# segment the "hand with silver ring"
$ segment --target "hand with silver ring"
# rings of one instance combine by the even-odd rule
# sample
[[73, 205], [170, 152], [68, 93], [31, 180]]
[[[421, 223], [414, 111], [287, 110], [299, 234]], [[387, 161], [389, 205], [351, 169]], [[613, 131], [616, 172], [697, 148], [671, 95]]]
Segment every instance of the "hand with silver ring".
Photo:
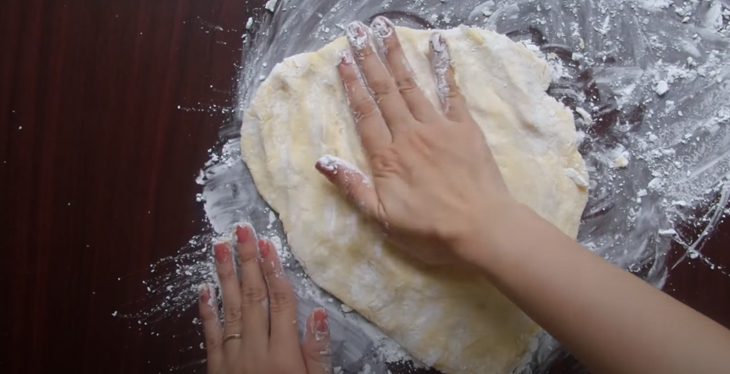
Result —
[[283, 272], [280, 260], [273, 244], [266, 240], [258, 240], [252, 227], [240, 227], [236, 229], [236, 247], [241, 265], [237, 274], [231, 246], [227, 243], [219, 243], [214, 246], [217, 272], [219, 276], [223, 302], [223, 325], [218, 317], [216, 299], [210, 286], [201, 287], [199, 310], [203, 325], [207, 351], [207, 372], [219, 374], [246, 373], [297, 373], [322, 374], [331, 372], [329, 331], [326, 311], [321, 308], [315, 309], [307, 320], [303, 343], [300, 344], [297, 323], [297, 301], [291, 285]]

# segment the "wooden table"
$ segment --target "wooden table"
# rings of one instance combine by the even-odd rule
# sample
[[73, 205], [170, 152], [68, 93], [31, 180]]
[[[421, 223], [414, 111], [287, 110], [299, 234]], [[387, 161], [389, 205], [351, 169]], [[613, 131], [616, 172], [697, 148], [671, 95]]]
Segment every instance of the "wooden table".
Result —
[[[68, 1], [10, 0], [0, 8], [0, 117], [0, 246], [3, 256], [0, 274], [3, 290], [0, 371], [7, 373], [63, 372], [126, 373], [167, 371], [170, 366], [202, 360], [201, 339], [192, 329], [193, 310], [174, 321], [154, 327], [161, 336], [150, 336], [151, 328], [113, 317], [112, 312], [132, 305], [146, 295], [142, 280], [149, 278], [148, 266], [159, 258], [172, 254], [203, 227], [205, 218], [200, 204], [193, 198], [201, 189], [193, 180], [207, 158], [207, 149], [216, 142], [218, 127], [230, 118], [227, 112], [207, 110], [211, 104], [231, 109], [246, 13], [242, 0], [144, 0]], [[730, 278], [688, 261], [673, 272], [666, 288], [674, 296], [730, 327]], [[717, 263], [730, 266], [730, 225], [726, 222], [705, 249]]]

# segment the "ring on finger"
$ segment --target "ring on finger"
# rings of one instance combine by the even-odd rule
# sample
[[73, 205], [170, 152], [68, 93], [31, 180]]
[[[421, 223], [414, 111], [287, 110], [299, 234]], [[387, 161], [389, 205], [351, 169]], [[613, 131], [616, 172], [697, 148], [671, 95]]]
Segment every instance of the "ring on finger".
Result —
[[230, 340], [238, 340], [242, 339], [242, 335], [238, 333], [234, 333], [236, 334], [230, 334], [224, 337], [223, 342], [223, 344]]

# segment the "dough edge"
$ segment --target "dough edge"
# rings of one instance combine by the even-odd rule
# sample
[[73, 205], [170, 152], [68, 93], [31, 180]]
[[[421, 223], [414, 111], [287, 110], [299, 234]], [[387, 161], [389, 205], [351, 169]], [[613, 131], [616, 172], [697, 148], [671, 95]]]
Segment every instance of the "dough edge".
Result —
[[[326, 153], [332, 153], [353, 162], [363, 170], [368, 170], [351, 118], [338, 118], [334, 133], [322, 129], [322, 142], [305, 163], [285, 159], [273, 142], [281, 146], [290, 145], [282, 131], [282, 125], [272, 106], [281, 98], [276, 92], [289, 84], [289, 89], [303, 90], [290, 85], [298, 79], [292, 70], [302, 69], [304, 76], [310, 67], [318, 72], [329, 69], [335, 74], [339, 51], [347, 47], [347, 42], [342, 37], [315, 52], [293, 56], [278, 64], [260, 88], [245, 115], [242, 130], [242, 154], [261, 194], [280, 215], [293, 252], [315, 282], [342, 300], [379, 326], [419, 359], [446, 372], [477, 370], [504, 372], [514, 369], [529, 350], [528, 344], [540, 329], [523, 315], [514, 322], [521, 327], [516, 350], [493, 355], [496, 359], [487, 363], [477, 346], [471, 354], [468, 340], [473, 338], [467, 332], [458, 332], [459, 324], [442, 329], [427, 326], [425, 332], [411, 334], [407, 328], [423, 328], [417, 323], [429, 323], [453, 308], [437, 309], [431, 317], [409, 324], [392, 317], [409, 310], [408, 306], [393, 308], [367, 297], [367, 288], [359, 290], [348, 289], [342, 274], [329, 270], [327, 262], [335, 251], [354, 252], [355, 258], [348, 265], [355, 267], [364, 263], [375, 267], [380, 273], [368, 274], [368, 270], [354, 271], [351, 275], [363, 277], [397, 275], [408, 279], [395, 286], [389, 301], [391, 305], [397, 304], [392, 300], [410, 300], [414, 292], [407, 289], [424, 284], [419, 274], [424, 269], [401, 257], [375, 233], [348, 235], [349, 243], [339, 243], [333, 238], [312, 238], [323, 233], [312, 229], [301, 228], [305, 223], [342, 226], [337, 220], [348, 221], [346, 227], [362, 228], [366, 231], [375, 229], [361, 218], [351, 216], [356, 213], [313, 168], [313, 160]], [[575, 171], [581, 178], [588, 179], [582, 159], [575, 146], [575, 130], [571, 112], [544, 92], [550, 81], [547, 65], [526, 48], [512, 42], [502, 35], [479, 29], [461, 27], [443, 32], [450, 45], [455, 38], [466, 39], [476, 44], [494, 42], [493, 51], [507, 50], [525, 69], [505, 67], [504, 76], [522, 91], [541, 94], [535, 102], [552, 111], [558, 125], [555, 129], [526, 129], [527, 133], [544, 131], [550, 134], [559, 152], [549, 146], [544, 152], [545, 157], [564, 156], [563, 169]], [[510, 180], [519, 177], [505, 175], [508, 186], [515, 196], [572, 237], [576, 235], [581, 212], [587, 200], [587, 191], [565, 175], [568, 182], [557, 185], [557, 193], [572, 197], [557, 212], [550, 212], [554, 207], [541, 207], [539, 198], [529, 199], [529, 191]], [[431, 32], [398, 28], [398, 34], [409, 57], [417, 56]], [[462, 289], [469, 281], [481, 291], [481, 287], [492, 288], [485, 293], [499, 301], [512, 304], [490, 286], [484, 285], [482, 280], [456, 278], [444, 283]], [[322, 210], [333, 210], [332, 222], [312, 210], [296, 206], [313, 202], [334, 205], [332, 208], [318, 207]], [[454, 55], [458, 81], [468, 99], [473, 99], [464, 76]], [[434, 103], [435, 91], [421, 75], [417, 79]], [[334, 89], [341, 105], [346, 102], [339, 82], [326, 82]], [[510, 145], [494, 145], [490, 142], [499, 164], [499, 150]], [[362, 254], [380, 253], [386, 260], [369, 258]], [[332, 195], [327, 198], [301, 199], [320, 193]], [[353, 248], [369, 242], [373, 243], [368, 250]], [[298, 124], [289, 124], [288, 129], [301, 129]], [[299, 163], [292, 168], [281, 168], [288, 163]], [[457, 344], [460, 333], [467, 344]], [[299, 164], [309, 164], [309, 173]], [[508, 311], [523, 314], [513, 306]], [[414, 70], [419, 73], [424, 70], [414, 65]], [[337, 227], [334, 232], [340, 234], [343, 227]], [[418, 342], [431, 339], [427, 345]], [[410, 42], [417, 42], [420, 47], [412, 46]], [[523, 106], [534, 105], [534, 100]], [[311, 186], [301, 184], [313, 182]]]

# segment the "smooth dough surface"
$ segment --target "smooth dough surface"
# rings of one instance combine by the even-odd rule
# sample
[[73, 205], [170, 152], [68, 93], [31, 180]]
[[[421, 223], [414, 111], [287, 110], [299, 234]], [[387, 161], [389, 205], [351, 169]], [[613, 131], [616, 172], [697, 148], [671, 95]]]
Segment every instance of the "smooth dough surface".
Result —
[[[331, 154], [351, 162], [365, 171], [369, 170], [336, 68], [340, 52], [348, 47], [347, 41], [341, 37], [316, 52], [293, 56], [278, 64], [260, 87], [244, 116], [242, 131], [242, 153], [260, 193], [281, 217], [292, 251], [315, 282], [376, 324], [417, 358], [447, 373], [464, 372], [505, 373], [514, 369], [526, 353], [539, 327], [481, 277], [459, 271], [429, 268], [401, 254], [386, 242], [378, 227], [366, 221], [314, 168], [315, 162], [324, 154]], [[527, 48], [491, 31], [461, 27], [443, 32], [450, 48], [457, 81], [467, 99], [470, 111], [484, 133], [511, 193], [571, 237], [576, 236], [581, 214], [587, 200], [587, 176], [584, 163], [576, 148], [576, 133], [571, 112], [545, 93], [550, 81], [548, 65]], [[397, 32], [420, 86], [435, 105], [439, 107], [428, 56], [428, 41], [432, 32], [398, 28]]]

